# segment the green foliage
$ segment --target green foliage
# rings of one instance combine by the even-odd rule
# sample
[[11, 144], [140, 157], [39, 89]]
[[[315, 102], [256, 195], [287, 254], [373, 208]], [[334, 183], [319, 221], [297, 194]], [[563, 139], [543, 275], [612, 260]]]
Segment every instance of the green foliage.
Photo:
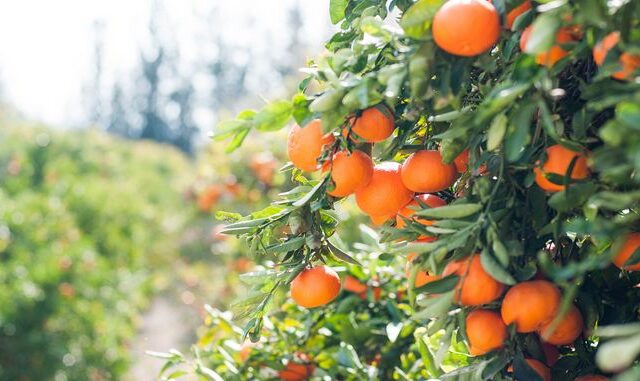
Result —
[[181, 190], [186, 184], [189, 165], [182, 155], [173, 150], [146, 143], [130, 143], [110, 138], [98, 132], [56, 132], [31, 125], [8, 115], [0, 115], [0, 284], [0, 380], [43, 380], [47, 379], [92, 380], [120, 379], [128, 368], [128, 344], [136, 332], [136, 319], [153, 291], [150, 269], [166, 265], [167, 260], [178, 251], [179, 233], [186, 216], [183, 212]]
[[[542, 276], [562, 289], [561, 313], [576, 303], [585, 319], [585, 334], [570, 347], [560, 348], [561, 358], [552, 368], [554, 380], [571, 380], [588, 372], [620, 372], [618, 380], [631, 380], [638, 374], [637, 326], [640, 302], [639, 273], [619, 270], [610, 263], [626, 233], [639, 231], [640, 137], [638, 133], [640, 86], [636, 75], [625, 82], [610, 77], [620, 68], [615, 59], [599, 68], [592, 58], [592, 47], [611, 31], [620, 31], [622, 43], [608, 55], [615, 58], [620, 49], [636, 55], [640, 50], [638, 2], [607, 2], [603, 0], [534, 2], [534, 9], [517, 18], [512, 30], [504, 29], [495, 48], [476, 57], [457, 57], [444, 52], [432, 41], [431, 22], [442, 1], [413, 1], [352, 0], [330, 2], [331, 21], [341, 27], [326, 44], [328, 52], [312, 63], [289, 109], [294, 120], [301, 124], [313, 117], [321, 119], [325, 131], [333, 133], [337, 140], [318, 160], [326, 162], [337, 149], [352, 149], [354, 144], [341, 133], [349, 130], [351, 118], [367, 108], [384, 106], [392, 113], [397, 129], [392, 139], [375, 145], [371, 156], [377, 161], [401, 161], [414, 150], [439, 148], [445, 162], [451, 162], [467, 148], [470, 154], [469, 168], [449, 190], [439, 193], [450, 205], [416, 212], [434, 221], [429, 227], [411, 221], [401, 230], [392, 221], [351, 241], [339, 237], [349, 231], [351, 216], [333, 212], [344, 203], [327, 195], [328, 172], [308, 179], [295, 169], [290, 172], [295, 188], [283, 194], [270, 206], [226, 227], [228, 232], [246, 239], [249, 254], [264, 264], [264, 272], [251, 275], [253, 291], [241, 304], [240, 318], [248, 318], [243, 334], [259, 345], [263, 359], [236, 370], [239, 377], [268, 379], [272, 374], [259, 372], [262, 365], [278, 370], [271, 360], [293, 355], [299, 346], [284, 347], [268, 339], [286, 319], [295, 319], [299, 323], [318, 315], [318, 311], [293, 311], [285, 301], [286, 286], [307, 265], [323, 262], [333, 265], [342, 262], [355, 274], [356, 261], [366, 267], [383, 259], [400, 276], [396, 259], [405, 253], [418, 253], [409, 283], [419, 268], [440, 275], [447, 264], [478, 252], [483, 269], [494, 279], [508, 286]], [[357, 364], [349, 375], [319, 357], [315, 375], [343, 379], [420, 379], [493, 380], [512, 379], [509, 363], [518, 379], [539, 379], [524, 359], [544, 359], [539, 336], [510, 331], [509, 339], [501, 349], [473, 358], [467, 356], [465, 318], [470, 308], [456, 305], [450, 278], [421, 289], [408, 287], [408, 297], [398, 321], [382, 312], [374, 318], [386, 319], [392, 333], [399, 323], [412, 329], [416, 340], [403, 346], [404, 354], [390, 359], [365, 377]], [[547, 158], [546, 148], [556, 144], [578, 152], [588, 152], [589, 178], [574, 181], [569, 175], [576, 163], [574, 159], [565, 174], [549, 174], [546, 179], [566, 188], [552, 195], [535, 184], [534, 172]], [[259, 112], [245, 111], [235, 121], [224, 123], [217, 134], [222, 137], [234, 136], [230, 147], [236, 148], [251, 130], [282, 129], [287, 122], [274, 105]], [[572, 28], [577, 38], [561, 46], [568, 54], [550, 67], [537, 65], [535, 55], [548, 50], [560, 27]], [[371, 350], [357, 346], [367, 344], [341, 338], [341, 344], [327, 343], [320, 352], [338, 362], [346, 356], [338, 349], [351, 345], [360, 359], [352, 364], [365, 363]], [[212, 369], [225, 373], [218, 347], [205, 347]], [[328, 323], [291, 329], [310, 338], [332, 325]], [[493, 1], [502, 19], [519, 1]], [[532, 24], [527, 53], [518, 50], [522, 30]], [[412, 243], [420, 234], [438, 238], [429, 243]], [[384, 353], [394, 342], [393, 335], [377, 346]], [[319, 312], [330, 317], [339, 301]], [[369, 249], [375, 245], [383, 254], [377, 258]], [[255, 120], [275, 121], [268, 128]], [[499, 300], [485, 307], [498, 309]], [[304, 349], [315, 354], [316, 346]], [[398, 15], [397, 24], [388, 15]]]

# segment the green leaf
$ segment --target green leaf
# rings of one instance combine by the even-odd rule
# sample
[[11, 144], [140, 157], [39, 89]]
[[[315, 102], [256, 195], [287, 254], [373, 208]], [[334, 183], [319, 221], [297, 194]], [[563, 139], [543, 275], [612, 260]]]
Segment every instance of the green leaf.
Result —
[[269, 254], [274, 253], [284, 252], [288, 252], [296, 250], [300, 248], [304, 245], [305, 241], [304, 235], [299, 237], [295, 237], [288, 240], [282, 243], [272, 245], [265, 247], [265, 252]]
[[546, 13], [537, 17], [533, 23], [530, 35], [525, 48], [525, 52], [529, 54], [539, 54], [548, 51], [555, 42], [556, 31], [560, 25], [560, 19], [556, 14]]
[[446, 292], [453, 290], [457, 283], [458, 283], [459, 277], [455, 275], [450, 275], [440, 279], [430, 282], [420, 287], [415, 289], [416, 292], [422, 292], [430, 294], [438, 294]]
[[313, 115], [309, 109], [310, 102], [304, 94], [296, 94], [292, 99], [292, 115], [294, 119], [299, 126], [304, 126], [313, 119]]
[[482, 266], [487, 273], [496, 280], [504, 284], [511, 285], [517, 283], [510, 273], [499, 263], [493, 258], [488, 250], [483, 250], [480, 256]]
[[241, 146], [244, 140], [248, 135], [250, 131], [251, 130], [247, 128], [247, 129], [242, 130], [237, 134], [234, 137], [230, 144], [226, 147], [225, 152], [226, 153], [230, 153], [234, 151]]
[[375, 37], [381, 37], [389, 33], [387, 32], [385, 33], [383, 26], [383, 21], [378, 17], [369, 16], [362, 19], [360, 23], [360, 27], [361, 31]]
[[331, 22], [335, 25], [345, 17], [345, 11], [349, 0], [330, 0], [329, 11]]
[[274, 277], [279, 273], [275, 270], [261, 270], [259, 271], [255, 271], [244, 273], [239, 275], [240, 280], [247, 284], [254, 285], [261, 284], [270, 279]]
[[548, 205], [560, 212], [565, 212], [573, 209], [583, 204], [594, 194], [597, 189], [597, 185], [590, 183], [578, 183], [580, 184], [575, 184], [568, 187], [564, 190], [554, 194], [549, 198]]
[[507, 128], [505, 140], [505, 155], [508, 162], [516, 162], [522, 155], [530, 139], [531, 120], [536, 110], [535, 104], [526, 104], [515, 109], [511, 115], [510, 121]]
[[436, 11], [439, 9], [443, 2], [443, 0], [418, 0], [404, 13], [400, 21], [400, 25], [404, 30], [406, 35], [415, 39], [421, 39], [425, 37], [431, 26], [432, 19]]
[[409, 61], [409, 74], [410, 92], [413, 97], [421, 97], [426, 91], [428, 80], [430, 77], [430, 63], [434, 53], [435, 48], [433, 42], [425, 42], [411, 57]]
[[640, 128], [640, 106], [636, 103], [624, 102], [616, 105], [616, 119], [623, 123], [627, 126], [634, 129], [639, 130]]
[[222, 234], [240, 234], [251, 231], [262, 224], [268, 220], [265, 218], [261, 218], [259, 219], [255, 219], [242, 221], [226, 225], [223, 228], [220, 232]]
[[254, 118], [255, 128], [260, 131], [276, 131], [281, 129], [286, 126], [292, 115], [292, 106], [291, 102], [284, 100], [280, 100], [269, 104], [257, 113]]
[[344, 89], [331, 89], [326, 91], [322, 94], [313, 100], [309, 106], [309, 110], [312, 112], [317, 113], [330, 111], [339, 105], [344, 95]]
[[416, 212], [415, 215], [420, 216], [434, 218], [461, 218], [469, 216], [474, 214], [481, 210], [482, 206], [481, 204], [475, 204], [469, 203], [467, 204], [455, 204], [434, 208], [426, 209]]
[[362, 266], [362, 264], [342, 250], [340, 249], [330, 242], [327, 242], [329, 249], [334, 256], [340, 260], [349, 263], [360, 266]]
[[293, 206], [298, 207], [300, 207], [306, 204], [314, 198], [319, 191], [319, 190], [323, 188], [323, 187], [327, 181], [328, 177], [321, 181], [317, 183], [307, 194], [295, 202], [294, 201]]
[[600, 345], [596, 354], [596, 363], [600, 369], [606, 372], [616, 372], [622, 369], [629, 367], [640, 353], [640, 333], [632, 336], [608, 341]]
[[211, 136], [215, 140], [223, 140], [228, 138], [246, 129], [250, 128], [250, 122], [245, 120], [229, 120], [220, 122], [216, 127]]
[[415, 320], [419, 320], [430, 319], [442, 316], [448, 312], [450, 308], [453, 303], [454, 297], [454, 291], [450, 291], [437, 297], [431, 298], [425, 301], [425, 308], [417, 312], [411, 317]]
[[506, 131], [507, 127], [508, 119], [505, 114], [500, 114], [494, 118], [487, 133], [487, 150], [493, 151], [499, 148], [504, 138]]
[[492, 250], [498, 260], [502, 266], [507, 266], [509, 263], [509, 254], [506, 248], [502, 242], [498, 239], [494, 238], [491, 244]]

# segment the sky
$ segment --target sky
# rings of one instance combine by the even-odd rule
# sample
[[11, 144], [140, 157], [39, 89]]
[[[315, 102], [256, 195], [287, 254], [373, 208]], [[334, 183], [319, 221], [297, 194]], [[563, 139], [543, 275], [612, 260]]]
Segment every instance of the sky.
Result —
[[[0, 0], [0, 77], [4, 98], [28, 117], [56, 126], [72, 126], [82, 124], [86, 115], [83, 100], [83, 88], [92, 77], [96, 21], [103, 25], [102, 37], [104, 44], [104, 83], [106, 88], [116, 80], [131, 81], [131, 73], [137, 66], [141, 49], [147, 45], [149, 18], [153, 0]], [[266, 37], [275, 43], [284, 36], [282, 26], [286, 21], [288, 7], [295, 2], [302, 4], [304, 24], [303, 40], [320, 51], [323, 42], [330, 33], [328, 18], [328, 0], [239, 0], [235, 1], [217, 0], [162, 0], [164, 31], [173, 41], [180, 54], [182, 69], [186, 70], [207, 53], [198, 43], [208, 33], [215, 30], [238, 44], [254, 44], [259, 49], [269, 49], [268, 43], [256, 43], [259, 37], [264, 41]], [[220, 25], [210, 25], [207, 15], [213, 15]]]

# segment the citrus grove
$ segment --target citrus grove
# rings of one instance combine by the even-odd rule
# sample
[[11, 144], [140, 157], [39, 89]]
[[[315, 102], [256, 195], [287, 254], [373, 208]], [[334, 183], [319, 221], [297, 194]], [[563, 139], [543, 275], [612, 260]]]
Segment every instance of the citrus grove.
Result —
[[228, 222], [222, 233], [239, 236], [246, 244], [246, 254], [261, 265], [242, 277], [252, 288], [231, 314], [210, 308], [206, 332], [194, 348], [195, 360], [178, 353], [168, 356], [167, 370], [177, 363], [190, 363], [196, 372], [211, 379], [451, 380], [638, 380], [640, 344], [640, 214], [640, 3], [632, 1], [412, 0], [330, 0], [330, 20], [340, 28], [326, 44], [326, 52], [311, 62], [294, 98], [271, 103], [258, 111], [248, 110], [219, 125], [213, 136], [231, 141], [229, 151], [238, 148], [249, 133], [289, 129], [286, 145], [290, 163], [281, 168], [292, 184], [267, 208], [242, 216], [226, 212], [216, 214]]

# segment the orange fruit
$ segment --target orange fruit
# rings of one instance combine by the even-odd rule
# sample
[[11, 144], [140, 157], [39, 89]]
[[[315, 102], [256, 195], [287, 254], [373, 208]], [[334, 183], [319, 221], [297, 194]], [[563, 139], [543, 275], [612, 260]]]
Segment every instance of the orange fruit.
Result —
[[553, 183], [546, 178], [544, 174], [552, 173], [561, 176], [565, 175], [572, 161], [577, 157], [570, 178], [573, 180], [580, 180], [588, 177], [589, 173], [586, 156], [581, 153], [573, 151], [558, 144], [546, 148], [547, 158], [543, 165], [534, 168], [535, 180], [539, 187], [548, 192], [555, 192], [564, 190], [566, 186]]
[[215, 185], [210, 185], [203, 190], [198, 197], [198, 206], [201, 211], [206, 212], [210, 211], [212, 207], [216, 204], [222, 195], [222, 190], [219, 185], [213, 184]]
[[532, 332], [538, 330], [554, 318], [560, 305], [561, 297], [560, 291], [553, 283], [542, 280], [534, 280], [519, 283], [509, 289], [506, 294], [502, 302], [501, 311], [503, 320], [507, 325], [515, 323], [517, 332], [523, 333]]
[[326, 193], [335, 197], [344, 197], [353, 193], [358, 189], [368, 184], [373, 174], [373, 163], [370, 157], [360, 150], [354, 150], [351, 154], [347, 150], [339, 152], [334, 155], [331, 166], [331, 178], [333, 182], [334, 188]]
[[[371, 143], [375, 143], [383, 141], [390, 137], [395, 129], [395, 125], [392, 113], [385, 106], [372, 107], [365, 110], [358, 116], [349, 120], [352, 125], [349, 136], [356, 141], [361, 141]], [[342, 133], [346, 136], [347, 129]]]
[[[561, 27], [556, 33], [555, 40], [556, 44], [551, 47], [550, 49], [545, 52], [540, 53], [536, 55], [536, 62], [537, 64], [546, 66], [550, 68], [554, 66], [556, 62], [567, 56], [568, 52], [559, 45], [568, 43], [576, 40], [574, 30], [574, 28], [568, 27]], [[526, 52], [527, 44], [533, 27], [530, 25], [522, 32], [520, 40], [520, 47], [521, 51]]]
[[604, 376], [600, 375], [584, 375], [579, 377], [578, 377], [573, 381], [608, 381], [608, 378]]
[[369, 216], [374, 227], [375, 226], [380, 226], [384, 224], [386, 222], [394, 217], [394, 215], [382, 215], [380, 216]]
[[542, 350], [544, 354], [547, 365], [551, 367], [557, 362], [560, 356], [560, 354], [556, 346], [552, 345], [548, 343], [542, 342], [541, 344]]
[[482, 266], [479, 255], [475, 254], [468, 258], [448, 263], [443, 272], [443, 277], [454, 274], [460, 277], [455, 289], [455, 298], [456, 302], [462, 305], [470, 306], [486, 304], [491, 302], [498, 298], [502, 293], [504, 289], [504, 285], [497, 281], [486, 272]]
[[516, 7], [507, 13], [506, 18], [506, 25], [508, 29], [511, 29], [516, 18], [530, 9], [531, 9], [531, 4], [530, 0], [526, 0]]
[[295, 167], [303, 171], [312, 172], [318, 169], [318, 160], [321, 155], [324, 146], [333, 143], [334, 139], [333, 135], [329, 134], [323, 134], [321, 120], [317, 119], [310, 122], [304, 127], [294, 125], [289, 132], [287, 150], [289, 159]]
[[[606, 36], [598, 43], [593, 47], [593, 55], [595, 63], [600, 67], [604, 64], [607, 54], [613, 47], [617, 45], [620, 39], [620, 32], [612, 32]], [[621, 70], [612, 74], [613, 78], [620, 80], [630, 79], [636, 69], [640, 68], [640, 55], [635, 55], [624, 52], [619, 56], [619, 63], [621, 67]]]
[[411, 217], [424, 204], [431, 208], [435, 208], [446, 205], [446, 202], [441, 198], [432, 194], [420, 194], [415, 197], [415, 199], [410, 202], [401, 209], [396, 217], [396, 227], [400, 229], [404, 228], [406, 225], [404, 218], [411, 219], [425, 226], [429, 226], [433, 224], [433, 221], [418, 217]]
[[242, 189], [242, 186], [237, 182], [237, 178], [235, 176], [231, 175], [226, 178], [224, 182], [224, 187], [227, 192], [233, 196], [237, 196], [241, 193]]
[[343, 287], [344, 290], [358, 294], [362, 293], [367, 291], [367, 286], [361, 282], [356, 278], [348, 274], [345, 278], [344, 282]]
[[403, 164], [401, 172], [402, 181], [407, 188], [414, 192], [427, 193], [431, 193], [441, 191], [450, 187], [455, 181], [457, 177], [457, 171], [454, 164], [445, 164], [439, 151], [433, 150], [422, 150], [414, 153], [407, 158]]
[[261, 153], [252, 156], [250, 161], [249, 166], [256, 177], [263, 183], [269, 185], [272, 183], [276, 168], [276, 161], [270, 153]]
[[291, 295], [294, 301], [300, 306], [308, 308], [312, 308], [324, 305], [330, 302], [337, 297], [340, 291], [340, 280], [336, 272], [328, 266], [317, 266], [312, 268], [306, 269], [298, 274], [291, 283], [290, 287]]
[[312, 375], [315, 369], [315, 365], [308, 363], [297, 363], [290, 360], [284, 368], [277, 373], [281, 381], [304, 381], [309, 379]]
[[411, 200], [413, 193], [404, 186], [400, 175], [401, 167], [400, 163], [390, 162], [383, 162], [374, 167], [371, 179], [367, 185], [359, 189], [355, 192], [356, 202], [358, 206], [362, 211], [378, 221], [383, 221], [396, 215], [399, 210]]
[[[369, 288], [367, 285], [361, 282], [356, 278], [350, 275], [347, 275], [344, 280], [343, 289], [356, 294], [363, 300], [367, 300], [367, 292]], [[380, 299], [381, 295], [381, 291], [380, 287], [373, 287], [373, 296], [376, 301]]]
[[583, 329], [583, 319], [581, 313], [575, 305], [570, 308], [553, 331], [551, 329], [551, 324], [553, 320], [543, 326], [539, 331], [540, 336], [545, 342], [556, 345], [568, 345], [574, 342], [580, 335]]
[[[623, 245], [615, 256], [613, 262], [617, 267], [622, 269], [624, 264], [634, 253], [634, 252], [640, 248], [640, 233], [629, 233], [625, 238]], [[626, 271], [640, 271], [640, 263], [636, 263], [638, 264], [623, 267]]]
[[454, 159], [454, 164], [458, 173], [462, 173], [466, 172], [468, 168], [469, 154], [469, 149], [467, 148]]
[[[424, 271], [419, 271], [416, 276], [414, 283], [414, 287], [417, 288], [421, 287], [433, 281], [441, 279], [441, 277], [437, 275], [432, 275], [428, 273], [430, 272]], [[410, 270], [411, 264], [417, 255], [416, 253], [410, 253], [407, 257], [407, 263], [405, 269], [405, 273], [408, 278], [410, 275]]]
[[241, 347], [238, 353], [240, 360], [244, 362], [247, 361], [250, 355], [253, 348], [253, 343], [249, 342], [244, 342]]
[[481, 54], [491, 49], [496, 43], [500, 36], [500, 17], [493, 4], [485, 0], [448, 0], [435, 13], [432, 24], [432, 32], [435, 43], [442, 49], [451, 54], [469, 57]]
[[475, 356], [482, 355], [502, 347], [508, 335], [506, 326], [498, 313], [487, 310], [474, 310], [467, 315], [466, 320], [466, 333], [469, 343], [470, 353]]
[[[533, 359], [525, 359], [526, 363], [537, 373], [542, 377], [543, 381], [551, 381], [551, 374], [550, 369], [541, 362], [537, 360]], [[512, 366], [508, 367], [508, 371], [512, 372]], [[514, 378], [515, 381], [520, 381], [516, 378]]]

